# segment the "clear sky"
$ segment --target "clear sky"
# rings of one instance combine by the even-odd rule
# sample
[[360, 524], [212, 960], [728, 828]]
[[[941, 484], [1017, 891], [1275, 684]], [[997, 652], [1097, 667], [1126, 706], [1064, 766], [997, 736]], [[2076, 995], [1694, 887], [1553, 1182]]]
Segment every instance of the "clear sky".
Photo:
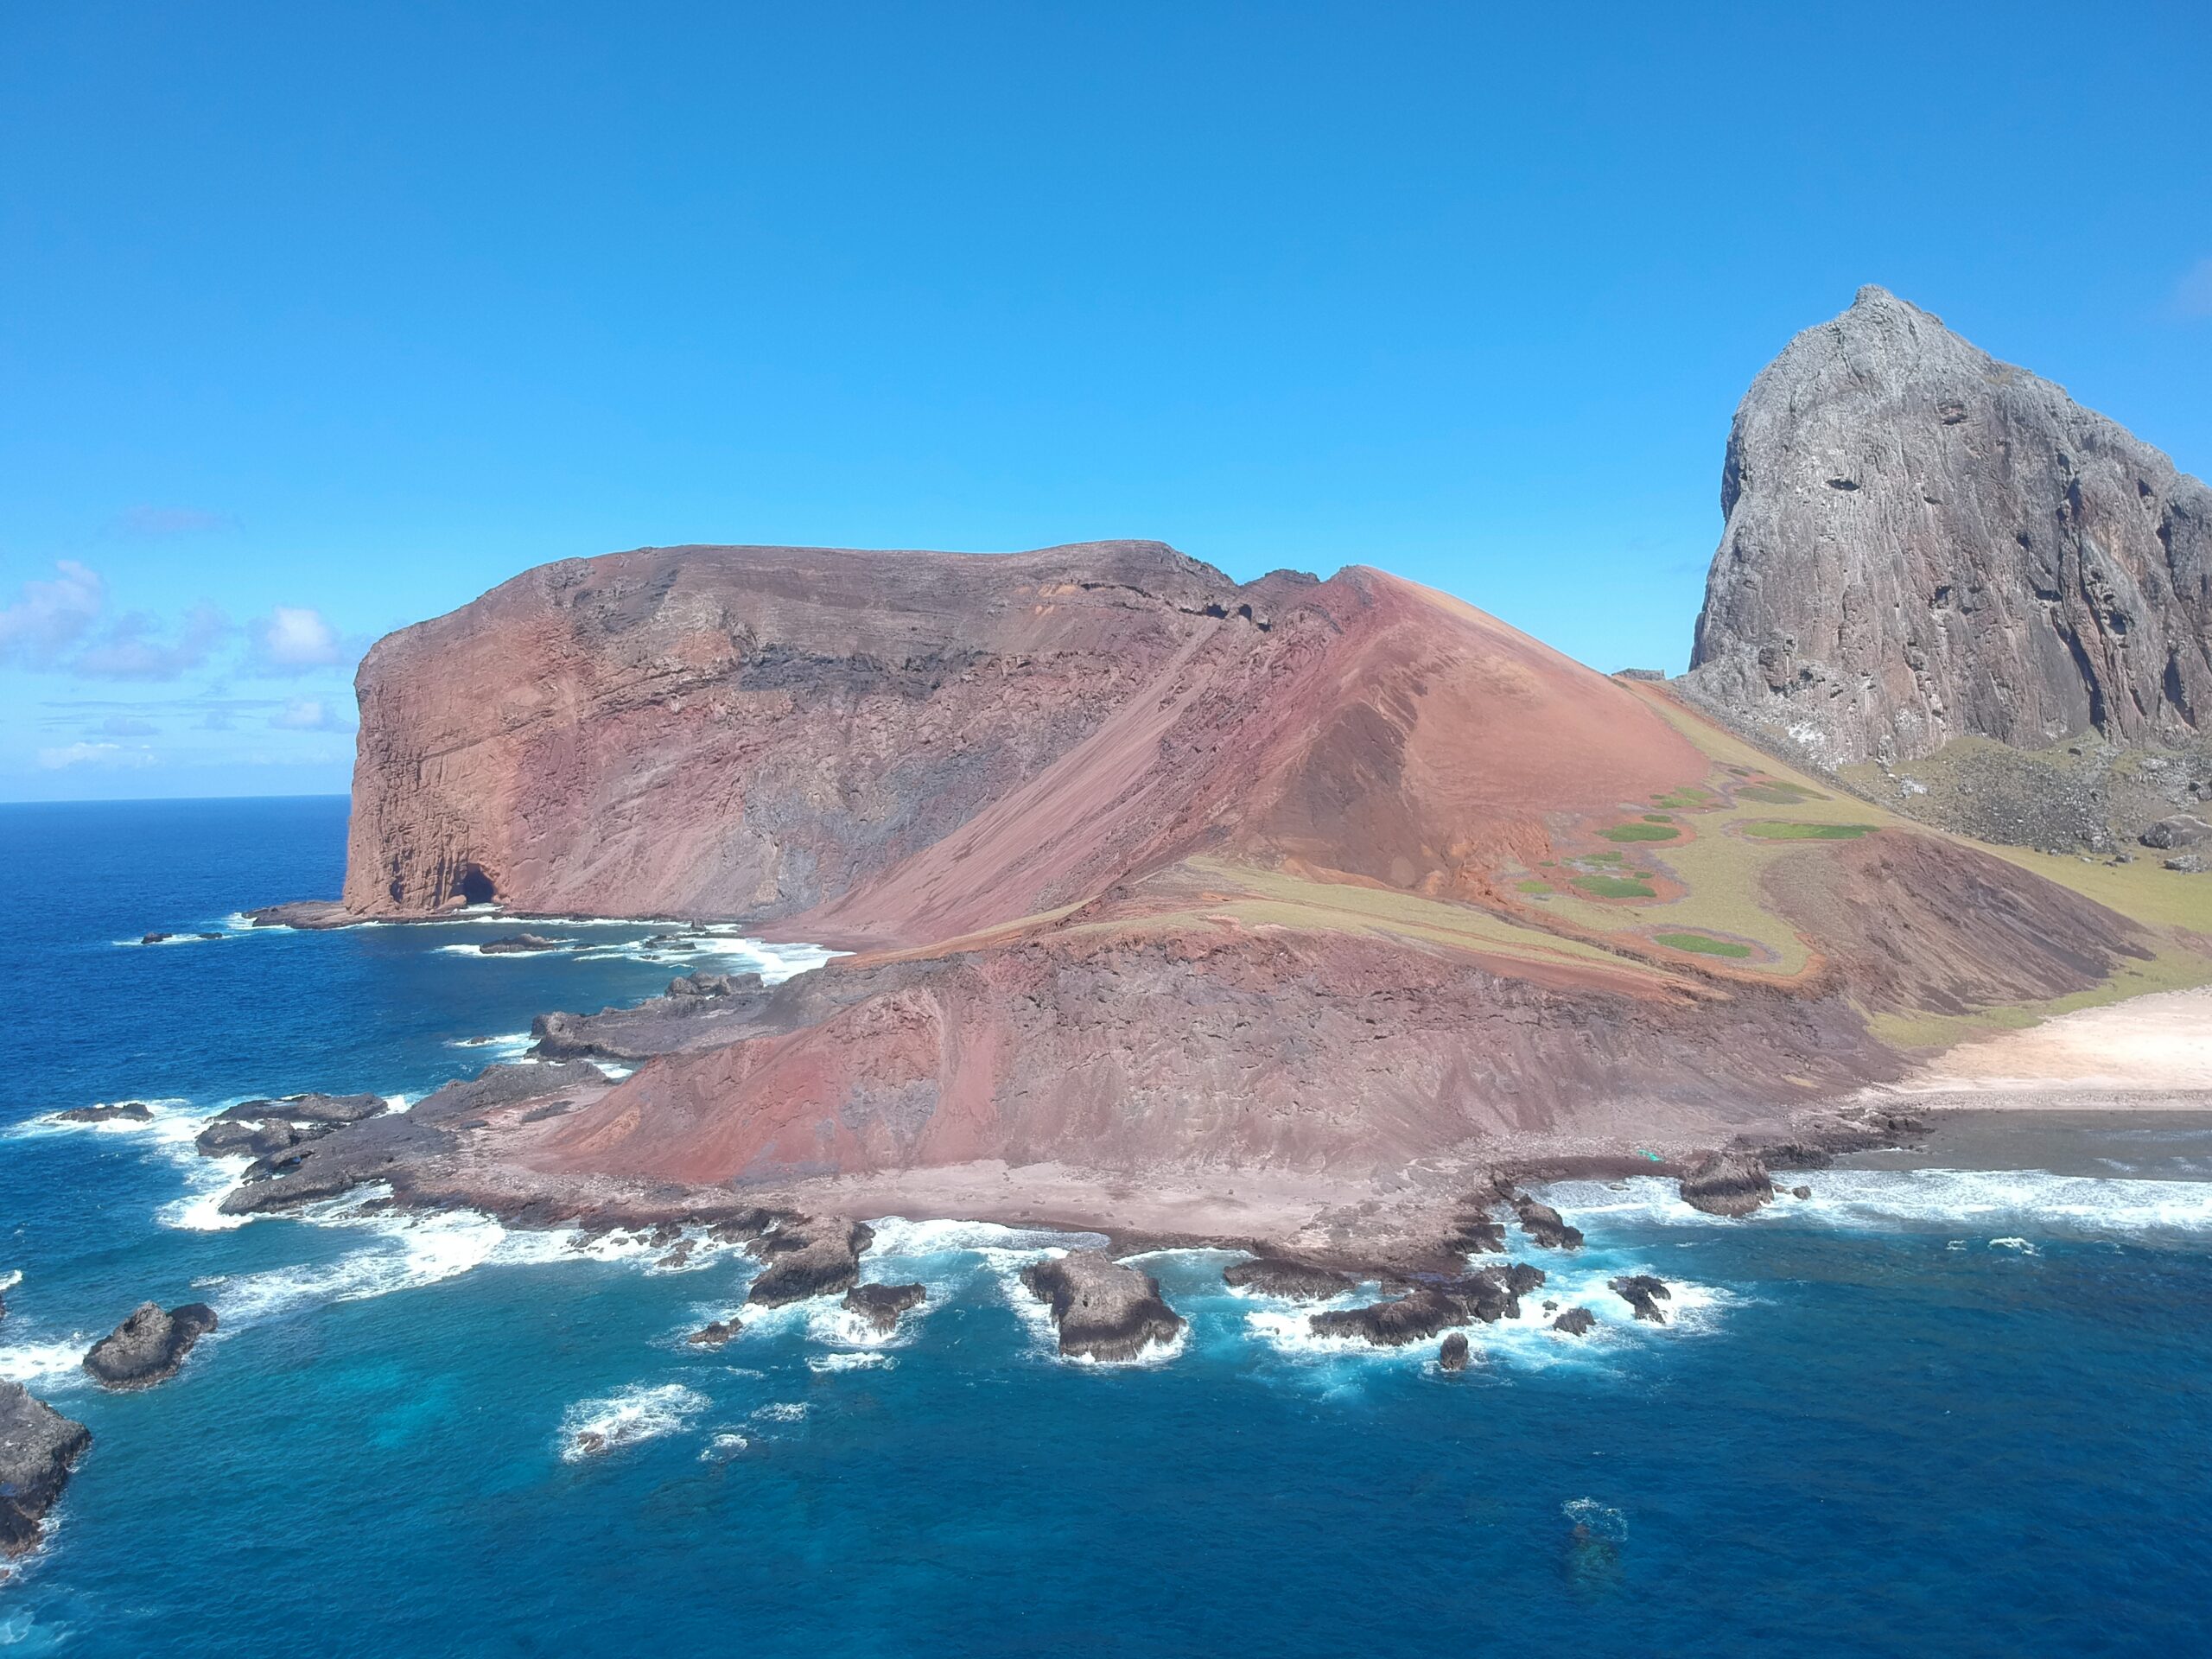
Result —
[[1163, 538], [1235, 574], [1370, 562], [1450, 589], [1598, 666], [1682, 667], [1718, 524], [1721, 445], [1743, 388], [1788, 339], [1878, 281], [2119, 419], [2202, 476], [2212, 465], [2212, 7], [2206, 4], [1310, 5], [1006, 4], [135, 3], [0, 5], [0, 798], [342, 790], [352, 748], [351, 667], [369, 640], [543, 561], [643, 544], [729, 541], [1003, 550], [1109, 536]]

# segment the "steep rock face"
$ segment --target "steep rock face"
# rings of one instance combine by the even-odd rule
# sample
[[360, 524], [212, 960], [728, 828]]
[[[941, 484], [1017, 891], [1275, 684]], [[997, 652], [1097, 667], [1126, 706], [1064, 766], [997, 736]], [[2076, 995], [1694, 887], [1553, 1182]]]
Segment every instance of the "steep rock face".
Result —
[[938, 839], [1077, 743], [1168, 661], [1224, 626], [1255, 630], [1247, 602], [1220, 574], [1155, 543], [1113, 542], [1001, 558], [736, 547], [652, 549], [531, 569], [456, 612], [390, 635], [370, 652], [357, 678], [362, 713], [345, 903], [354, 914], [402, 915], [495, 897], [524, 911], [776, 917], [812, 906]]
[[2094, 731], [2118, 740], [2190, 738], [2212, 708], [2212, 491], [2112, 422], [2076, 404], [2058, 387], [1988, 356], [1910, 303], [1870, 286], [1842, 315], [1800, 334], [1757, 378], [1735, 414], [1721, 486], [1726, 527], [1713, 564], [1686, 691], [1736, 720], [1791, 741], [1821, 766], [1916, 758], [1969, 734], [2031, 749]]
[[1481, 883], [1487, 861], [1548, 847], [1551, 825], [1702, 776], [1696, 750], [1625, 690], [1446, 596], [1357, 567], [1325, 582], [1280, 575], [1243, 587], [1158, 543], [1111, 543], [1001, 557], [734, 548], [653, 550], [533, 570], [458, 612], [380, 641], [360, 671], [362, 719], [346, 901], [359, 915], [415, 914], [493, 896], [521, 910], [731, 915], [829, 942], [928, 944], [1090, 899], [1127, 874], [1207, 845], [1255, 849], [1400, 887]]

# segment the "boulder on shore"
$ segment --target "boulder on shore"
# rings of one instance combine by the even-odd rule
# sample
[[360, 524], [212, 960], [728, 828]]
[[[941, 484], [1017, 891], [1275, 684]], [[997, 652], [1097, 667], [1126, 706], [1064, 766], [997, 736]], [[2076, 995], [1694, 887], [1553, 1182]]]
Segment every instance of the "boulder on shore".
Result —
[[149, 1122], [152, 1116], [151, 1109], [143, 1102], [128, 1101], [116, 1103], [102, 1103], [60, 1110], [49, 1115], [54, 1122], [75, 1124], [92, 1124], [120, 1120], [141, 1122]]
[[865, 1283], [855, 1285], [844, 1296], [842, 1306], [865, 1319], [878, 1335], [889, 1335], [896, 1330], [900, 1315], [924, 1302], [927, 1293], [919, 1282], [898, 1285]]
[[187, 1304], [166, 1312], [150, 1300], [134, 1310], [111, 1334], [96, 1344], [85, 1357], [83, 1368], [105, 1387], [122, 1391], [152, 1387], [173, 1376], [200, 1336], [217, 1328], [218, 1319], [213, 1309], [200, 1303]]
[[759, 1306], [774, 1306], [851, 1288], [858, 1280], [858, 1256], [874, 1240], [874, 1230], [862, 1223], [798, 1217], [753, 1242], [750, 1249], [766, 1264], [748, 1289], [747, 1302]]
[[1138, 1269], [1116, 1262], [1099, 1250], [1079, 1250], [1023, 1268], [1021, 1281], [1039, 1300], [1048, 1303], [1059, 1335], [1059, 1353], [1111, 1362], [1135, 1359], [1147, 1344], [1173, 1343], [1185, 1324], [1160, 1298], [1157, 1281]]
[[1230, 1287], [1294, 1300], [1325, 1300], [1349, 1289], [1353, 1282], [1348, 1275], [1326, 1268], [1285, 1257], [1261, 1255], [1232, 1264], [1224, 1270], [1224, 1282]]
[[0, 1557], [17, 1557], [36, 1546], [42, 1533], [42, 1518], [59, 1497], [77, 1460], [92, 1441], [86, 1427], [57, 1413], [14, 1381], [0, 1381]]
[[1444, 1372], [1464, 1372], [1469, 1363], [1469, 1344], [1465, 1333], [1454, 1332], [1446, 1337], [1439, 1353], [1439, 1366]]
[[1748, 1215], [1772, 1199], [1775, 1189], [1766, 1166], [1758, 1154], [1743, 1150], [1711, 1152], [1679, 1180], [1679, 1191], [1684, 1201], [1702, 1212], [1729, 1218]]
[[1663, 1281], [1652, 1275], [1637, 1274], [1608, 1281], [1608, 1287], [1630, 1305], [1637, 1319], [1662, 1325], [1667, 1322], [1665, 1313], [1656, 1306], [1656, 1300], [1671, 1300], [1671, 1292]]

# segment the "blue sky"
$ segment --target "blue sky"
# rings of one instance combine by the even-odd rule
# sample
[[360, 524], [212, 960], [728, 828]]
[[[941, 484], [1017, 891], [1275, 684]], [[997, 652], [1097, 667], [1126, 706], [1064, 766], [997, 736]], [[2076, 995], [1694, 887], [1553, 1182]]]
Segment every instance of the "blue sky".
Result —
[[13, 5], [0, 23], [0, 798], [342, 790], [352, 749], [351, 667], [367, 642], [541, 562], [643, 544], [714, 540], [1001, 550], [1116, 535], [1163, 538], [1236, 575], [1370, 562], [1452, 590], [1598, 666], [1682, 667], [1713, 542], [1722, 441], [1744, 386], [1788, 339], [1877, 280], [2123, 422], [2201, 475], [2212, 467], [2212, 7], [2192, 5], [1261, 5], [376, 4]]

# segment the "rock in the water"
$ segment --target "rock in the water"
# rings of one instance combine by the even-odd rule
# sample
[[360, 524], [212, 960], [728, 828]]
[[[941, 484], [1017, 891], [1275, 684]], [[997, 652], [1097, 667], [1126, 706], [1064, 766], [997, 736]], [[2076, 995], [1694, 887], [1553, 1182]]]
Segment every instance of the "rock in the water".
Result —
[[1597, 1322], [1594, 1315], [1586, 1307], [1576, 1306], [1560, 1313], [1552, 1322], [1552, 1329], [1573, 1336], [1580, 1337], [1585, 1335], [1594, 1327]]
[[1440, 1349], [1439, 1367], [1446, 1372], [1460, 1372], [1465, 1370], [1469, 1362], [1469, 1343], [1465, 1334], [1454, 1332], [1446, 1337]]
[[1662, 1325], [1667, 1322], [1665, 1313], [1656, 1306], [1657, 1300], [1671, 1300], [1671, 1292], [1662, 1281], [1652, 1275], [1639, 1274], [1611, 1279], [1607, 1287], [1630, 1304], [1637, 1319]]
[[152, 1116], [150, 1109], [144, 1102], [129, 1101], [110, 1104], [105, 1103], [65, 1109], [51, 1114], [54, 1122], [76, 1124], [98, 1123], [118, 1120], [141, 1122], [150, 1122]]
[[2212, 838], [2212, 824], [2194, 815], [2177, 814], [2158, 821], [2143, 831], [2139, 837], [2141, 845], [2156, 849], [2171, 849], [2194, 848]]
[[35, 1547], [41, 1536], [42, 1518], [59, 1497], [77, 1460], [92, 1441], [86, 1427], [59, 1414], [14, 1381], [0, 1381], [0, 1556], [16, 1557]]
[[1800, 1200], [1808, 1200], [1812, 1196], [1812, 1190], [1808, 1185], [1798, 1185], [1790, 1189], [1792, 1197]]
[[918, 1282], [899, 1285], [865, 1283], [855, 1285], [844, 1296], [842, 1306], [868, 1321], [877, 1334], [888, 1335], [896, 1330], [899, 1316], [925, 1300], [925, 1287]]
[[2075, 404], [2061, 388], [1990, 357], [1916, 308], [1871, 286], [1839, 318], [1801, 334], [1756, 379], [1734, 416], [1722, 480], [1725, 529], [1711, 571], [1686, 689], [1693, 696], [1832, 766], [1926, 756], [1953, 738], [1976, 734], [2027, 749], [2096, 731], [2111, 739], [2188, 740], [2212, 699], [2212, 661], [2202, 646], [2212, 626], [2212, 491], [2112, 422]]
[[167, 941], [175, 937], [173, 933], [156, 931], [144, 934], [139, 942], [143, 945], [155, 944]]
[[1748, 1215], [1773, 1198], [1773, 1185], [1766, 1166], [1758, 1154], [1745, 1151], [1722, 1151], [1709, 1154], [1679, 1182], [1681, 1196], [1690, 1206], [1710, 1215], [1734, 1217]]
[[1525, 1192], [1515, 1191], [1509, 1199], [1524, 1234], [1539, 1247], [1571, 1250], [1580, 1248], [1585, 1239], [1581, 1230], [1565, 1223], [1557, 1211], [1537, 1201]]
[[1351, 1288], [1352, 1281], [1348, 1275], [1332, 1269], [1289, 1258], [1262, 1255], [1232, 1264], [1223, 1271], [1227, 1286], [1292, 1300], [1325, 1300]]
[[205, 1157], [245, 1155], [271, 1165], [285, 1153], [305, 1141], [389, 1111], [389, 1101], [374, 1094], [340, 1096], [305, 1094], [273, 1100], [260, 1098], [245, 1101], [218, 1113], [195, 1139], [195, 1148]]
[[494, 956], [498, 955], [537, 953], [564, 948], [564, 942], [526, 931], [485, 942], [478, 947], [480, 955]]
[[138, 1306], [108, 1336], [94, 1345], [83, 1359], [84, 1369], [103, 1385], [119, 1391], [152, 1387], [175, 1375], [200, 1336], [217, 1328], [217, 1314], [203, 1303], [187, 1304], [166, 1312], [150, 1300]]
[[685, 1340], [691, 1344], [717, 1348], [725, 1344], [741, 1331], [741, 1322], [734, 1318], [728, 1320], [713, 1321], [690, 1334]]
[[1441, 1278], [1422, 1282], [1402, 1296], [1350, 1309], [1331, 1310], [1311, 1316], [1309, 1325], [1318, 1336], [1357, 1338], [1375, 1345], [1397, 1347], [1428, 1338], [1451, 1327], [1516, 1317], [1520, 1313], [1519, 1296], [1542, 1285], [1544, 1274], [1523, 1264], [1490, 1267], [1457, 1278]]
[[1102, 1251], [1079, 1250], [1023, 1268], [1021, 1281], [1034, 1296], [1050, 1305], [1062, 1355], [1121, 1362], [1138, 1357], [1147, 1345], [1173, 1344], [1185, 1323], [1160, 1298], [1157, 1281], [1140, 1270], [1115, 1262]]
[[325, 931], [353, 925], [365, 918], [347, 910], [341, 902], [327, 900], [304, 900], [265, 906], [246, 912], [246, 918], [255, 928], [280, 926], [308, 931]]
[[751, 1248], [766, 1264], [748, 1289], [747, 1301], [756, 1306], [773, 1306], [850, 1288], [857, 1281], [859, 1255], [874, 1240], [873, 1230], [861, 1223], [801, 1217], [792, 1220], [753, 1242]]

